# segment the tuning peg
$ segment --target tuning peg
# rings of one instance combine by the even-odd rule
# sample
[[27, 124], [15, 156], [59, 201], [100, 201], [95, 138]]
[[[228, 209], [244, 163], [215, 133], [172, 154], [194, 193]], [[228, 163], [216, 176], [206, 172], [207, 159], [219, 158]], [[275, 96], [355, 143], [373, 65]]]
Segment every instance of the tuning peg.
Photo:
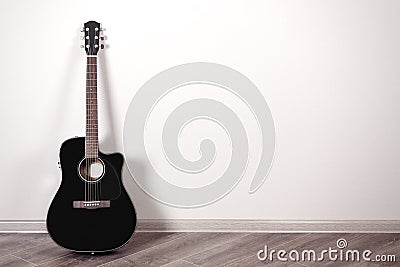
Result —
[[100, 47], [102, 49], [104, 49], [104, 44], [101, 44]]
[[100, 40], [105, 40], [105, 37], [104, 36], [100, 36]]
[[80, 36], [80, 39], [83, 40], [84, 40], [84, 36]]
[[84, 32], [84, 27], [81, 27], [80, 30], [80, 32]]
[[84, 48], [84, 45], [80, 45], [81, 48]]
[[106, 28], [100, 28], [101, 31], [106, 31]]

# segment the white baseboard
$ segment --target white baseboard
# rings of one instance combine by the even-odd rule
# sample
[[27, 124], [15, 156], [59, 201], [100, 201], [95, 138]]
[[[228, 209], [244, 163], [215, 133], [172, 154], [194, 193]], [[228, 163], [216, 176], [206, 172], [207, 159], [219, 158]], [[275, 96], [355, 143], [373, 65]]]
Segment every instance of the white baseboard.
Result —
[[[215, 219], [200, 219], [196, 220], [190, 219], [143, 219], [138, 221], [136, 231], [141, 232], [267, 232], [276, 233], [313, 232], [335, 232], [358, 233], [400, 233], [400, 220], [338, 220], [316, 221], [296, 221], [286, 220], [282, 221], [274, 220], [237, 220]], [[41, 233], [47, 232], [45, 221], [0, 221], [0, 232], [18, 232]]]

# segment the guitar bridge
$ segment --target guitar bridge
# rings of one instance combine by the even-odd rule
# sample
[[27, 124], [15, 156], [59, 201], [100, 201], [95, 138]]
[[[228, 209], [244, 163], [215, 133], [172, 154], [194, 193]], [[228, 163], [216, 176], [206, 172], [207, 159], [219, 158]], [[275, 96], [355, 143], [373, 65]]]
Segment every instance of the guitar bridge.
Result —
[[99, 201], [73, 201], [73, 208], [84, 209], [90, 209], [105, 208], [109, 208], [110, 206], [110, 200], [101, 200]]

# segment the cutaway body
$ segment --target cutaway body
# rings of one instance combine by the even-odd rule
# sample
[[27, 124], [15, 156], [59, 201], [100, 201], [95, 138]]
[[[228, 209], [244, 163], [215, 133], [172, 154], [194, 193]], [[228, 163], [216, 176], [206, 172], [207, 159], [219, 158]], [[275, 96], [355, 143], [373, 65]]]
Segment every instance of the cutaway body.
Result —
[[[86, 183], [79, 174], [79, 164], [85, 157], [85, 137], [68, 139], [62, 145], [60, 151], [60, 160], [62, 172], [62, 182], [50, 206], [47, 216], [47, 228], [52, 239], [62, 247], [79, 252], [100, 252], [109, 251], [123, 246], [130, 238], [134, 231], [136, 223], [136, 215], [134, 207], [122, 183], [121, 174], [123, 159], [122, 155], [118, 153], [108, 155], [98, 152], [98, 156], [104, 163], [104, 175], [96, 182]], [[98, 208], [94, 205], [102, 203]], [[83, 204], [91, 205], [87, 207]]]

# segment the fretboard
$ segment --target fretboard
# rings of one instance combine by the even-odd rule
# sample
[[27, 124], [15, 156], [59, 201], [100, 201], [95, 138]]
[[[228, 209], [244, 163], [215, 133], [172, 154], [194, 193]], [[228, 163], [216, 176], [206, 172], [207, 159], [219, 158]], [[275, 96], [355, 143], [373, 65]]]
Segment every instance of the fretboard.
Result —
[[98, 158], [98, 120], [97, 97], [97, 57], [93, 56], [87, 56], [86, 81], [86, 127], [85, 150], [85, 154], [86, 158]]

